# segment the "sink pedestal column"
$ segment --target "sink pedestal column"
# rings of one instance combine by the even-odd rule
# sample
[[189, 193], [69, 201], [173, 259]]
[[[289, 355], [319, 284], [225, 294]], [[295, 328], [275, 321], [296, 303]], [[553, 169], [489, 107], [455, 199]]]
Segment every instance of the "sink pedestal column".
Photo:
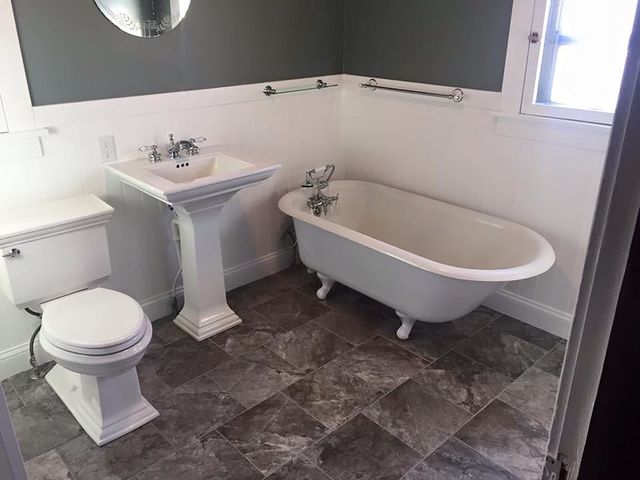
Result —
[[226, 195], [218, 196], [213, 205], [210, 199], [173, 205], [179, 220], [184, 292], [184, 306], [174, 323], [198, 341], [205, 339], [241, 323], [241, 319], [230, 309], [227, 303], [219, 233], [219, 219], [222, 208], [235, 192]]

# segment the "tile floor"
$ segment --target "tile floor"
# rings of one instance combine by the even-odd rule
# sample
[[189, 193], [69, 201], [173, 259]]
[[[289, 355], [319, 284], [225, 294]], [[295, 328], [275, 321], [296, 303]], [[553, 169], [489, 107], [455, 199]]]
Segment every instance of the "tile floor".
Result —
[[393, 335], [399, 323], [390, 309], [339, 285], [325, 303], [315, 299], [316, 280], [301, 269], [289, 270], [231, 292], [228, 301], [244, 320], [244, 324], [204, 342], [194, 342], [168, 320], [155, 322], [153, 343], [138, 368], [143, 392], [160, 413], [160, 417], [138, 430], [99, 449], [92, 443], [45, 382], [31, 382], [25, 372], [2, 382], [31, 479], [239, 479], [330, 479], [479, 480], [498, 479], [539, 480], [566, 342], [552, 335], [485, 308], [448, 324], [433, 325], [417, 323], [409, 341], [402, 342]]

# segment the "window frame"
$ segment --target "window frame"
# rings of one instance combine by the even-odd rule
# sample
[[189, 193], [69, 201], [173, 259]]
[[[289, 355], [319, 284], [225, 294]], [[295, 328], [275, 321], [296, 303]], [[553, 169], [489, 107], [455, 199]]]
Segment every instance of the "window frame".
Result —
[[[553, 0], [535, 0], [533, 16], [530, 31], [540, 33], [540, 39], [537, 43], [529, 42], [525, 78], [520, 113], [525, 114], [560, 119], [608, 125], [612, 125], [613, 113], [591, 110], [579, 109], [556, 105], [538, 103], [536, 96], [541, 76], [553, 74], [553, 63], [555, 59], [555, 55], [543, 61], [543, 53], [548, 40], [549, 19], [557, 20], [558, 15], [549, 15]], [[556, 51], [559, 45], [555, 44], [554, 51]]]

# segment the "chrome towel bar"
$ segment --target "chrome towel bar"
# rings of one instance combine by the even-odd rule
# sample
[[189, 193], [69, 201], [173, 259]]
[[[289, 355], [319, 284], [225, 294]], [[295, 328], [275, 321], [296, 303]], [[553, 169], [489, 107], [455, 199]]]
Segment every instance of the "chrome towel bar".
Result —
[[464, 92], [460, 88], [456, 88], [449, 93], [442, 93], [428, 92], [416, 90], [393, 87], [383, 86], [378, 85], [376, 79], [371, 79], [366, 83], [360, 83], [361, 88], [369, 89], [373, 91], [378, 90], [383, 90], [427, 96], [449, 99], [456, 103], [461, 103], [464, 97]]
[[328, 84], [319, 78], [314, 86], [291, 89], [280, 91], [277, 90], [270, 85], [267, 85], [263, 91], [263, 94], [267, 96], [282, 94], [299, 92], [315, 90], [319, 90], [338, 86], [338, 84]]

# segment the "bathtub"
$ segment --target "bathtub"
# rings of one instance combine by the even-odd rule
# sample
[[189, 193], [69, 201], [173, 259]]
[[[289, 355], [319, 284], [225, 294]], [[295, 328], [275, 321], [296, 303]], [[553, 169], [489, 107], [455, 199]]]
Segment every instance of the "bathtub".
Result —
[[542, 274], [555, 263], [555, 255], [552, 247], [543, 237], [532, 230], [518, 224], [471, 210], [378, 184], [359, 181], [332, 181], [326, 194], [339, 194], [339, 199], [326, 215], [314, 216], [307, 205], [306, 190], [292, 191], [279, 200], [279, 209], [293, 218], [302, 262], [309, 268], [317, 272], [322, 284], [317, 294], [320, 299], [326, 299], [335, 280], [396, 310], [401, 322], [397, 334], [400, 339], [407, 339], [416, 320], [426, 322], [445, 322], [467, 315], [508, 282], [530, 278]]

